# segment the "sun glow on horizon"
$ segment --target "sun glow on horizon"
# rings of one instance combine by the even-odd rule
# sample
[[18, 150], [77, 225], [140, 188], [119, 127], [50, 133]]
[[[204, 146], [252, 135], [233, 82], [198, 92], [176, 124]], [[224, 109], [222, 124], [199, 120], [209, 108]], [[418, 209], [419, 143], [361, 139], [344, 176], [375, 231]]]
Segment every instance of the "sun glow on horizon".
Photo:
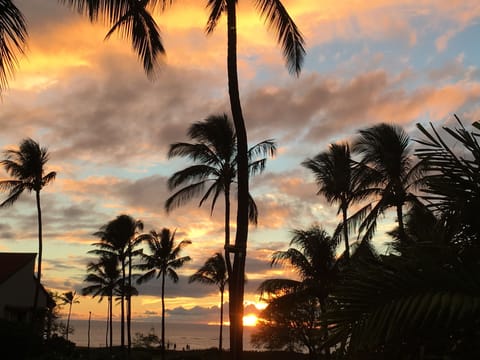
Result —
[[255, 327], [258, 321], [258, 317], [256, 315], [252, 314], [248, 314], [243, 317], [243, 325], [249, 327]]

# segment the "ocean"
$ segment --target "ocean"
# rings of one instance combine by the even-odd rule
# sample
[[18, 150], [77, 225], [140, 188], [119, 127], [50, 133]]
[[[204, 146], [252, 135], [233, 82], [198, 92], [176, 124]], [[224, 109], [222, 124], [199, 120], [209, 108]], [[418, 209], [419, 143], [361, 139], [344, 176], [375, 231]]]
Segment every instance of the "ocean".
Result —
[[[179, 324], [166, 322], [166, 342], [170, 343], [171, 350], [176, 343], [176, 349], [181, 350], [188, 347], [192, 350], [195, 349], [205, 349], [214, 347], [218, 347], [219, 325], [191, 324]], [[88, 320], [71, 320], [70, 325], [74, 329], [74, 333], [69, 335], [69, 340], [73, 341], [78, 346], [87, 346], [88, 342]], [[106, 321], [91, 320], [90, 347], [105, 347], [106, 325]], [[161, 323], [132, 321], [132, 341], [135, 337], [135, 333], [142, 333], [146, 335], [153, 331], [160, 339], [161, 335]], [[255, 329], [252, 327], [244, 327], [244, 350], [254, 350], [250, 343], [250, 336]], [[113, 322], [113, 341], [114, 345], [120, 345], [120, 322]], [[229, 326], [223, 326], [223, 349], [229, 349]]]

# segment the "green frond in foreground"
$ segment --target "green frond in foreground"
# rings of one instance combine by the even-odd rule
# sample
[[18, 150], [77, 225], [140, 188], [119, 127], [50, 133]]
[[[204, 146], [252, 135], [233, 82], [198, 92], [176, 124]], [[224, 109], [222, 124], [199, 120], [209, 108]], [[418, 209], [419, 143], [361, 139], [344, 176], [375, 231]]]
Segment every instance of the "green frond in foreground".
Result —
[[442, 344], [445, 353], [452, 349], [462, 336], [478, 328], [480, 312], [480, 268], [478, 264], [464, 261], [452, 248], [432, 245], [420, 245], [399, 256], [392, 255], [379, 260], [366, 261], [345, 275], [343, 283], [338, 286], [331, 297], [332, 303], [336, 304], [335, 309], [327, 313], [326, 317], [330, 325], [330, 344], [347, 343], [350, 355], [394, 349], [412, 354], [423, 349], [430, 352], [436, 344]]

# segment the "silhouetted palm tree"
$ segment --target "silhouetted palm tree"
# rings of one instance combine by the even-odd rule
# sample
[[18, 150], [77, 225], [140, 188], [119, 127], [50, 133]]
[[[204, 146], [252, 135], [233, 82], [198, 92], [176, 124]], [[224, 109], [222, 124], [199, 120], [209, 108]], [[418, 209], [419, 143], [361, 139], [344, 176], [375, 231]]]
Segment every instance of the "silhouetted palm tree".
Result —
[[[281, 278], [265, 280], [258, 288], [262, 295], [266, 294], [274, 298], [272, 303], [288, 301], [291, 298], [299, 297], [304, 299], [310, 297], [316, 298], [323, 314], [327, 311], [327, 297], [330, 293], [338, 277], [339, 269], [337, 265], [336, 251], [337, 243], [319, 225], [315, 225], [306, 230], [302, 230], [298, 229], [293, 231], [293, 237], [290, 243], [290, 248], [285, 251], [277, 251], [273, 253], [271, 265], [280, 264], [289, 266], [298, 274], [299, 280]], [[327, 332], [327, 327], [323, 326], [324, 334], [324, 338], [326, 338]], [[312, 352], [316, 349], [310, 349]]]
[[[231, 267], [229, 255], [230, 241], [230, 201], [231, 185], [236, 182], [237, 174], [237, 151], [235, 133], [233, 126], [226, 114], [210, 116], [203, 121], [192, 124], [189, 129], [188, 135], [195, 143], [176, 142], [170, 146], [169, 157], [179, 156], [186, 157], [192, 160], [195, 164], [173, 174], [167, 182], [171, 190], [183, 186], [166, 200], [165, 207], [167, 211], [182, 205], [194, 197], [202, 195], [199, 205], [200, 206], [211, 197], [211, 212], [213, 212], [218, 197], [223, 193], [225, 204], [224, 226], [225, 230], [225, 257], [229, 274], [231, 274]], [[250, 175], [254, 175], [263, 171], [266, 163], [266, 156], [275, 156], [276, 147], [273, 140], [265, 140], [250, 148], [248, 152]], [[256, 224], [258, 215], [257, 208], [253, 199], [249, 194], [249, 220]]]
[[108, 300], [107, 313], [107, 334], [109, 332], [109, 343], [110, 349], [112, 349], [113, 333], [112, 322], [113, 324], [113, 295], [120, 282], [121, 276], [121, 272], [118, 260], [115, 254], [102, 256], [97, 263], [90, 263], [87, 268], [88, 274], [84, 281], [93, 284], [82, 289], [82, 295], [91, 295], [94, 297], [99, 296], [99, 303], [106, 296]]
[[131, 309], [131, 296], [133, 289], [131, 281], [132, 259], [132, 255], [138, 255], [138, 252], [135, 252], [134, 246], [139, 243], [134, 240], [138, 230], [144, 229], [142, 222], [134, 219], [128, 215], [122, 214], [102, 227], [94, 235], [101, 238], [101, 242], [93, 244], [101, 249], [89, 251], [92, 253], [102, 256], [110, 256], [114, 253], [120, 263], [120, 268], [122, 273], [120, 285], [121, 319], [121, 346], [124, 347], [125, 343], [125, 299], [127, 303], [127, 327], [128, 345], [130, 350], [131, 344], [131, 329], [130, 325]]
[[180, 256], [182, 249], [192, 242], [188, 240], [183, 240], [177, 244], [175, 242], [175, 232], [171, 233], [169, 229], [165, 228], [159, 233], [153, 230], [148, 234], [139, 235], [139, 239], [147, 242], [148, 248], [151, 254], [141, 254], [144, 262], [137, 267], [147, 272], [140, 276], [136, 282], [140, 284], [153, 278], [161, 279], [162, 320], [162, 337], [161, 341], [162, 353], [162, 359], [165, 360], [165, 283], [166, 277], [170, 278], [174, 283], [178, 282], [179, 278], [176, 270], [183, 266], [187, 262], [191, 260], [189, 256]]
[[15, 6], [11, 0], [0, 0], [0, 93], [7, 87], [9, 77], [11, 77], [18, 64], [17, 54], [24, 54], [27, 36], [27, 32], [25, 20], [19, 9]]
[[360, 231], [365, 231], [364, 240], [370, 240], [376, 228], [376, 221], [379, 215], [383, 214], [389, 207], [395, 207], [397, 217], [399, 235], [403, 242], [408, 242], [404, 227], [403, 214], [403, 208], [405, 204], [412, 204], [418, 201], [413, 191], [423, 177], [423, 162], [415, 163], [411, 153], [409, 137], [402, 128], [394, 125], [382, 123], [360, 131], [358, 136], [353, 145], [353, 150], [361, 156], [361, 162], [365, 167], [368, 179], [364, 182], [370, 184], [369, 189], [370, 193], [379, 197], [359, 228]]
[[[208, 5], [210, 12], [206, 30], [209, 35], [214, 31], [222, 15], [227, 15], [227, 63], [229, 96], [232, 116], [236, 132], [238, 152], [237, 164], [238, 168], [238, 199], [234, 265], [229, 287], [230, 301], [230, 344], [233, 360], [241, 359], [243, 351], [243, 307], [245, 266], [248, 231], [248, 205], [249, 183], [248, 160], [248, 146], [247, 133], [240, 100], [237, 61], [237, 0], [208, 0]], [[281, 45], [289, 71], [298, 75], [301, 69], [305, 52], [303, 37], [284, 6], [280, 0], [256, 0], [257, 9], [264, 18], [269, 27], [277, 34], [277, 40]]]
[[66, 340], [68, 340], [70, 329], [70, 320], [72, 307], [74, 303], [79, 303], [79, 299], [77, 295], [76, 296], [76, 291], [69, 291], [64, 293], [60, 296], [60, 300], [62, 301], [64, 305], [67, 304], [69, 305], [69, 308], [65, 333]]
[[219, 349], [220, 353], [222, 351], [223, 333], [223, 307], [225, 287], [228, 281], [228, 276], [225, 259], [221, 253], [215, 253], [214, 255], [206, 260], [205, 264], [190, 277], [189, 282], [198, 282], [218, 286], [220, 293], [220, 318]]
[[312, 171], [319, 187], [318, 193], [324, 196], [329, 203], [339, 203], [338, 213], [342, 213], [342, 233], [345, 244], [345, 253], [347, 261], [350, 257], [350, 249], [348, 235], [349, 231], [348, 222], [348, 209], [353, 203], [362, 199], [365, 195], [360, 186], [360, 181], [358, 172], [359, 166], [351, 157], [349, 145], [345, 143], [341, 144], [331, 144], [328, 151], [317, 154], [314, 158], [310, 158], [301, 163], [303, 166]]
[[47, 147], [42, 147], [34, 140], [27, 138], [20, 143], [19, 149], [10, 149], [4, 152], [5, 159], [0, 162], [6, 171], [12, 178], [7, 180], [0, 181], [0, 190], [8, 191], [7, 197], [0, 205], [0, 207], [13, 205], [19, 197], [25, 190], [29, 192], [34, 192], [36, 198], [38, 229], [38, 251], [37, 274], [37, 283], [36, 287], [33, 307], [35, 312], [37, 307], [42, 271], [42, 258], [43, 252], [42, 229], [42, 217], [40, 197], [40, 193], [43, 188], [55, 179], [56, 172], [50, 172], [45, 175], [45, 166], [49, 158]]

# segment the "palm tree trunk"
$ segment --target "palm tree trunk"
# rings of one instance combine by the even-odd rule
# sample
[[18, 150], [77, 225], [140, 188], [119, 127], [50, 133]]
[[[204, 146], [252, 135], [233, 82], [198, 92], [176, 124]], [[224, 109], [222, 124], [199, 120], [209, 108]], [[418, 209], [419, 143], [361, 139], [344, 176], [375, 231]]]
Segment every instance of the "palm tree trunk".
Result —
[[343, 224], [343, 232], [345, 244], [345, 251], [347, 262], [349, 261], [350, 257], [350, 251], [348, 235], [347, 214], [347, 206], [345, 202], [342, 203]]
[[248, 229], [248, 162], [247, 153], [248, 149], [247, 140], [247, 135], [241, 107], [239, 91], [237, 63], [237, 41], [236, 18], [236, 0], [227, 0], [227, 23], [228, 31], [227, 62], [229, 95], [233, 121], [235, 126], [237, 141], [238, 193], [237, 220], [234, 262], [232, 272], [232, 276], [229, 281], [230, 303], [230, 344], [232, 360], [241, 360], [243, 351], [243, 326], [242, 322], [243, 316], [244, 282], [245, 263]]
[[107, 313], [106, 324], [105, 341], [105, 345], [107, 349], [109, 346], [108, 338], [109, 332], [110, 311], [110, 297], [108, 297], [107, 304]]
[[40, 288], [41, 281], [42, 263], [43, 245], [42, 232], [42, 217], [40, 201], [40, 191], [36, 189], [35, 195], [36, 194], [37, 215], [38, 227], [38, 250], [37, 273], [37, 279], [34, 298], [33, 307], [32, 321], [34, 320], [38, 305], [38, 300]]
[[110, 339], [109, 337], [110, 343], [110, 352], [112, 351], [113, 343], [113, 296], [112, 294], [109, 298], [109, 313], [110, 331]]
[[123, 352], [125, 345], [125, 280], [126, 276], [125, 271], [125, 257], [123, 254], [122, 259], [122, 279], [121, 300], [121, 346]]
[[131, 255], [132, 250], [129, 243], [129, 255], [128, 276], [128, 282], [127, 303], [127, 343], [129, 356], [130, 358], [131, 348], [131, 294], [132, 288], [131, 284], [132, 274], [132, 253]]
[[162, 310], [162, 320], [161, 329], [162, 333], [161, 338], [161, 360], [165, 360], [165, 299], [164, 295], [165, 289], [165, 272], [162, 272], [162, 286], [161, 290]]
[[67, 319], [66, 332], [65, 330], [66, 334], [66, 340], [68, 340], [69, 336], [69, 328], [71, 313], [71, 311], [73, 303], [73, 298], [72, 301], [69, 305], [69, 311]]
[[219, 339], [219, 350], [220, 354], [222, 352], [223, 338], [223, 311], [224, 293], [224, 289], [223, 286], [220, 290], [221, 294], [220, 309], [220, 320]]
[[225, 258], [228, 276], [230, 278], [232, 275], [232, 268], [230, 256], [230, 183], [226, 183], [224, 194], [225, 198], [225, 225], [224, 223], [225, 231]]

